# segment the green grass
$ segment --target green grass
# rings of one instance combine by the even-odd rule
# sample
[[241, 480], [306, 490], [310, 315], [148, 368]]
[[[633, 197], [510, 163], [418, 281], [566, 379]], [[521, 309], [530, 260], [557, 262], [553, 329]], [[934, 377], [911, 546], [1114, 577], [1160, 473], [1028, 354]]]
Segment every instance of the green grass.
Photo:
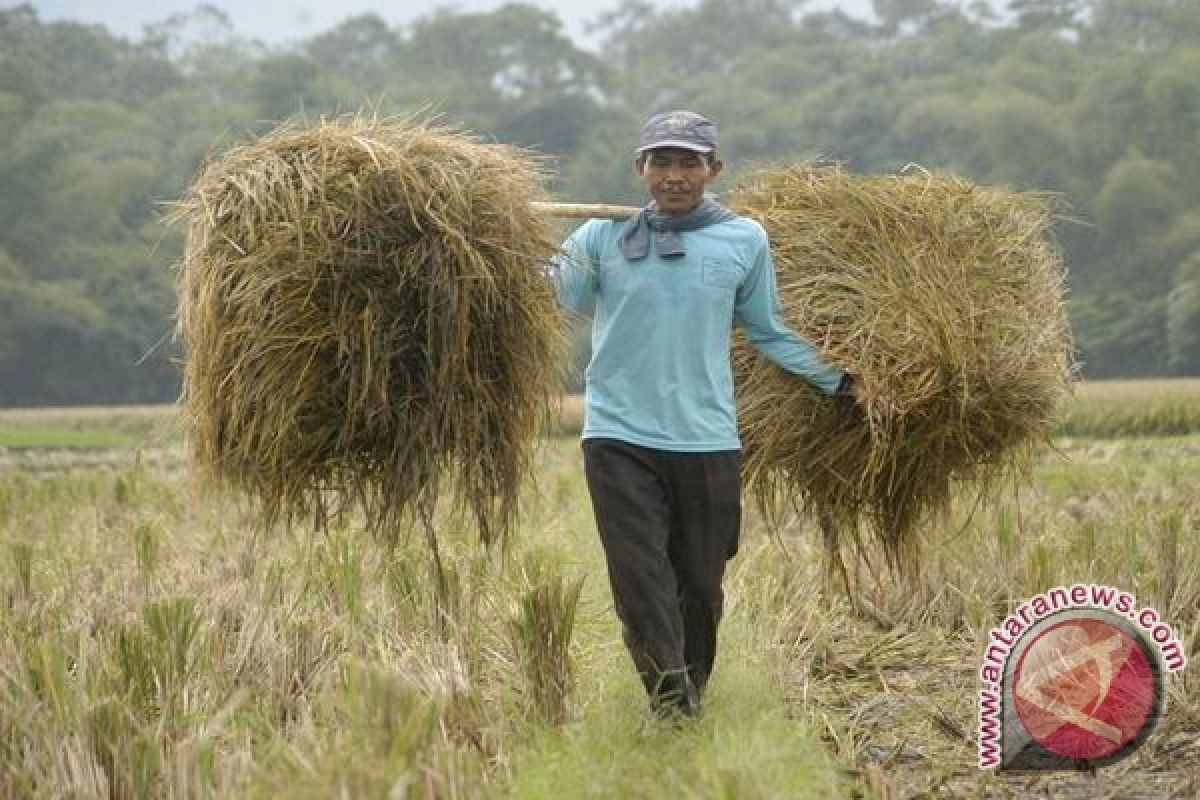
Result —
[[148, 447], [155, 448], [178, 443], [182, 440], [175, 406], [130, 406], [125, 407], [48, 408], [42, 409], [0, 409], [0, 448], [15, 450], [55, 449], [62, 450], [110, 450]]
[[1074, 397], [1064, 404], [1059, 416], [1057, 435], [1064, 436], [1106, 438], [1143, 436], [1168, 436], [1200, 433], [1200, 379], [1177, 379], [1172, 380], [1122, 381], [1102, 381], [1079, 384]]
[[127, 433], [107, 428], [88, 428], [82, 429], [43, 427], [0, 428], [0, 447], [15, 450], [50, 449], [97, 450], [128, 448], [136, 444], [136, 439]]
[[538, 733], [515, 755], [513, 780], [494, 796], [517, 798], [711, 797], [726, 798], [828, 798], [839, 791], [824, 755], [795, 719], [789, 718], [782, 693], [767, 690], [761, 677], [740, 686], [731, 681], [724, 692], [714, 685], [708, 715], [693, 725], [678, 731], [668, 724], [648, 722], [637, 709], [641, 688], [628, 681], [618, 681], [611, 699], [625, 701], [623, 706], [610, 705], [561, 730]]
[[[644, 692], [619, 641], [600, 564], [593, 564], [593, 580], [585, 603], [588, 610], [578, 630], [582, 674], [577, 718], [566, 726], [538, 728], [514, 753], [511, 768], [493, 796], [508, 798], [614, 798], [618, 797], [745, 798], [825, 798], [838, 794], [837, 778], [808, 727], [789, 713], [775, 641], [778, 608], [748, 596], [751, 587], [731, 590], [736, 603], [723, 622], [720, 655], [702, 719], [678, 726], [648, 716]], [[752, 577], [741, 564], [729, 581], [733, 588], [771, 579], [765, 572]], [[761, 559], [751, 559], [755, 570], [765, 566]]]

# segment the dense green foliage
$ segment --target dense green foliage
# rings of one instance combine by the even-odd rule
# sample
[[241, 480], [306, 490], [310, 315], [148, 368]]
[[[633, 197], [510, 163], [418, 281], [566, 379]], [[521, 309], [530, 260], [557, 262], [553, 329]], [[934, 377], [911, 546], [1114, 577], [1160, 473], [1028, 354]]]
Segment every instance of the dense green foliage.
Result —
[[102, 28], [41, 20], [29, 6], [0, 11], [0, 406], [169, 400], [177, 391], [176, 347], [169, 338], [179, 234], [162, 228], [160, 204], [176, 199], [205, 154], [286, 117], [373, 108], [384, 114], [430, 111], [498, 140], [532, 145], [556, 157], [561, 193], [576, 200], [637, 201], [640, 197], [627, 165], [639, 122], [648, 112], [674, 106], [694, 106], [722, 126], [726, 162], [736, 171], [751, 162], [831, 158], [864, 172], [900, 170], [911, 164], [956, 171], [980, 181], [1062, 193], [1073, 218], [1058, 231], [1071, 270], [1072, 316], [1081, 359], [1088, 376], [1194, 374], [1200, 371], [1200, 195], [1200, 0], [1012, 0], [998, 17], [983, 3], [959, 5], [935, 0], [876, 0], [878, 21], [867, 23], [834, 13], [805, 13], [803, 0], [703, 0], [693, 9], [657, 10], [646, 0], [628, 0], [596, 21], [597, 52], [571, 41], [554, 13], [512, 3], [488, 14], [441, 11], [398, 29], [368, 14], [289, 48], [267, 48], [239, 37], [220, 13], [206, 7], [154, 26], [136, 43], [115, 37]]

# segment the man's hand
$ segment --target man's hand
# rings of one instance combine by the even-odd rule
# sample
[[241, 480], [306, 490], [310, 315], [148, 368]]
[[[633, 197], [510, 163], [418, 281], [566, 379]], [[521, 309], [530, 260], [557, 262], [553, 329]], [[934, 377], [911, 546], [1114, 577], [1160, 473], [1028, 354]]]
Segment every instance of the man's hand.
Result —
[[865, 412], [868, 408], [868, 395], [861, 381], [857, 379], [852, 379], [851, 386], [851, 393], [856, 404]]
[[848, 387], [843, 387], [842, 393], [852, 397], [855, 403], [865, 415], [873, 410], [882, 417], [893, 417], [897, 415], [897, 409], [891, 399], [885, 395], [877, 395], [873, 397], [864, 384], [860, 379], [847, 373], [846, 380]]
[[856, 404], [865, 411], [867, 399], [865, 392], [859, 379], [845, 371], [835, 392], [836, 396], [852, 398]]

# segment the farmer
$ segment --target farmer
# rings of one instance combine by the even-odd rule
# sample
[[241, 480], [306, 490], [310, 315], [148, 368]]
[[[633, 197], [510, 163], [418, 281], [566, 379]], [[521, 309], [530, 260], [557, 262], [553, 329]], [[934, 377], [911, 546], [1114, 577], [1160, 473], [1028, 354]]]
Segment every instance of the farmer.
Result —
[[860, 397], [851, 376], [821, 361], [816, 350], [786, 327], [780, 317], [774, 268], [765, 232], [757, 222], [737, 216], [705, 194], [721, 172], [715, 125], [703, 116], [684, 110], [652, 116], [642, 130], [633, 168], [653, 200], [628, 221], [590, 220], [569, 237], [551, 270], [560, 302], [574, 311], [593, 314], [592, 357], [586, 372], [586, 414], [582, 444], [586, 477], [624, 639], [655, 710], [661, 715], [696, 716], [714, 664], [726, 561], [737, 551], [740, 525], [740, 453], [730, 355], [731, 329], [739, 323], [751, 343], [777, 364], [826, 393]]

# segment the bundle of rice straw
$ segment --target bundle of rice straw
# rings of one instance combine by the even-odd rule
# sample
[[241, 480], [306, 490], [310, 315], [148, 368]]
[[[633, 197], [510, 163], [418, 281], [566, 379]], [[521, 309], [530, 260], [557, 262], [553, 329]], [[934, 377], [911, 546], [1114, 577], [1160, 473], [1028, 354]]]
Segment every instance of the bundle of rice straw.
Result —
[[820, 520], [830, 567], [843, 568], [843, 547], [868, 555], [859, 532], [862, 521], [882, 546], [889, 564], [905, 573], [919, 563], [918, 524], [948, 507], [954, 484], [973, 483], [981, 492], [999, 478], [1023, 475], [1037, 446], [1050, 438], [1057, 404], [1071, 383], [1071, 344], [1064, 302], [1064, 270], [1049, 230], [1053, 219], [1046, 197], [979, 187], [959, 178], [931, 175], [860, 177], [838, 168], [801, 165], [754, 173], [736, 188], [731, 205], [767, 228], [777, 266], [784, 317], [792, 328], [821, 348], [827, 359], [858, 377], [874, 398], [865, 414], [851, 402], [827, 397], [773, 365], [740, 339], [733, 350], [747, 486], [770, 521], [778, 523], [788, 505], [805, 506]]
[[417, 512], [428, 521], [445, 478], [450, 478], [454, 508], [472, 511], [485, 542], [507, 531], [513, 522], [519, 486], [529, 470], [536, 429], [549, 418], [549, 403], [561, 390], [564, 341], [552, 289], [539, 270], [557, 249], [551, 230], [530, 206], [544, 182], [541, 165], [527, 153], [422, 124], [353, 117], [322, 121], [311, 128], [285, 127], [235, 148], [203, 169], [175, 213], [187, 226], [187, 246], [180, 268], [179, 328], [187, 356], [182, 402], [193, 462], [205, 472], [258, 498], [265, 522], [311, 514], [322, 524], [358, 503], [372, 529], [394, 533]]

